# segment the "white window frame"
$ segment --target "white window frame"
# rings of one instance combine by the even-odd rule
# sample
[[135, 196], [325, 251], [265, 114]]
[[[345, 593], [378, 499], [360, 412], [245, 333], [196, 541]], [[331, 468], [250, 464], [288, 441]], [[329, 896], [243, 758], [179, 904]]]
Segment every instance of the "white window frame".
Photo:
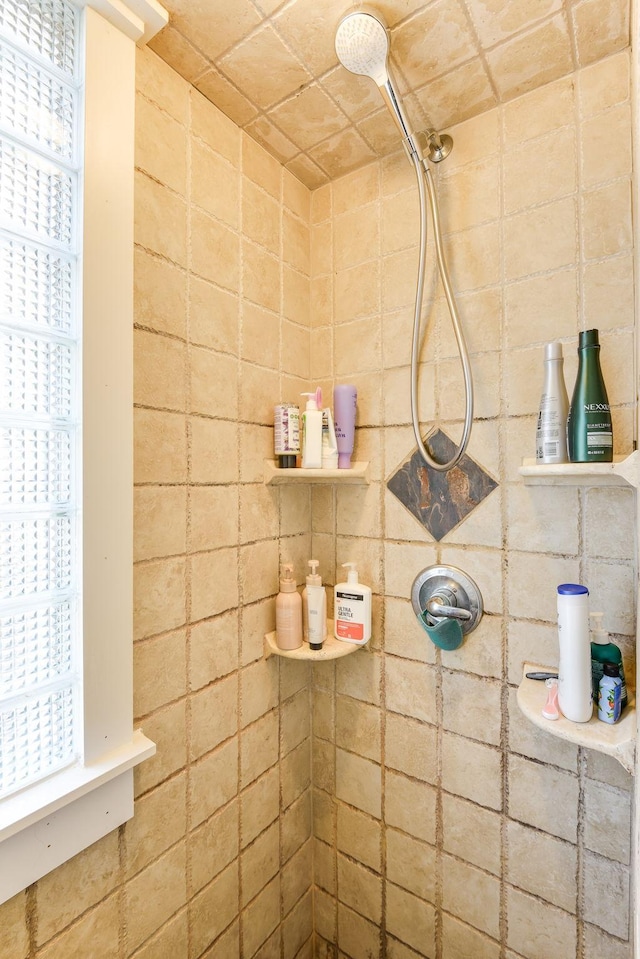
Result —
[[169, 21], [165, 10], [154, 0], [71, 0], [85, 10], [84, 153], [82, 184], [83, 439], [83, 754], [82, 761], [0, 801], [0, 904], [134, 816], [133, 768], [155, 753], [155, 744], [133, 727], [132, 543], [133, 535], [133, 282], [135, 43], [144, 43]]

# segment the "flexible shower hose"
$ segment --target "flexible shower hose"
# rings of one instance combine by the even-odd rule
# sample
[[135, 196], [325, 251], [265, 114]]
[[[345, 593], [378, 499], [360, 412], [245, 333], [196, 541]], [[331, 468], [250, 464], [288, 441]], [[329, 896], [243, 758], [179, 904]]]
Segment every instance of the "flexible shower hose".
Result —
[[[434, 470], [445, 472], [453, 468], [463, 456], [469, 440], [473, 417], [474, 396], [471, 369], [465, 340], [443, 252], [438, 204], [432, 178], [426, 160], [420, 158], [412, 151], [411, 156], [416, 172], [420, 202], [420, 245], [418, 275], [417, 279], [411, 357], [411, 410], [413, 429], [419, 452], [426, 464]], [[462, 367], [465, 387], [465, 417], [462, 438], [452, 458], [447, 463], [439, 463], [432, 458], [425, 446], [420, 433], [418, 401], [418, 357], [419, 353], [427, 235], [427, 216], [425, 190], [425, 180], [432, 215], [438, 267], [454, 330]]]

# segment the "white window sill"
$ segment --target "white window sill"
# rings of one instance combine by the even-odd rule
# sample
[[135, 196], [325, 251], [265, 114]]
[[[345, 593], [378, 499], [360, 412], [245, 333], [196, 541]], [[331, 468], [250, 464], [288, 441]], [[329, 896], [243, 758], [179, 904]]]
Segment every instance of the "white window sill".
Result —
[[129, 742], [107, 753], [97, 761], [87, 765], [72, 767], [52, 776], [47, 780], [7, 798], [0, 805], [0, 903], [5, 901], [48, 872], [125, 822], [133, 816], [133, 767], [155, 754], [156, 746], [137, 729]]

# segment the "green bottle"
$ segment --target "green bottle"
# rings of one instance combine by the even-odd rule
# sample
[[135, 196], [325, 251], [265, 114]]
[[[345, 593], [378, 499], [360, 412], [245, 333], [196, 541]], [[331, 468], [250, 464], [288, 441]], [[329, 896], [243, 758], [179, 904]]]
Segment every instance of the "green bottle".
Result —
[[579, 363], [578, 372], [570, 406], [567, 424], [567, 437], [569, 461], [581, 463], [602, 462], [613, 462], [613, 440], [610, 407], [600, 365], [599, 354], [600, 350], [598, 329], [580, 332], [578, 349]]

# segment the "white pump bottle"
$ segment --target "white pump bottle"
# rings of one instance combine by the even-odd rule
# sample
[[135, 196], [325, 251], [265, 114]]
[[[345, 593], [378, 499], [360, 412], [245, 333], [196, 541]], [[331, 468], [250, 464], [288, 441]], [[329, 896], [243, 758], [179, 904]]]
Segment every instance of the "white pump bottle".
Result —
[[322, 392], [319, 386], [314, 393], [302, 393], [301, 395], [307, 397], [306, 409], [302, 415], [302, 458], [301, 467], [310, 469], [322, 467], [322, 429], [323, 415], [321, 407], [322, 401]]
[[302, 593], [303, 613], [303, 639], [309, 642], [310, 649], [321, 650], [326, 634], [326, 593], [322, 583], [322, 579], [317, 570], [319, 562], [314, 559], [307, 561], [311, 571], [306, 578], [306, 585]]
[[355, 563], [350, 562], [341, 564], [349, 570], [346, 582], [338, 583], [334, 588], [334, 634], [337, 639], [359, 645], [365, 645], [371, 637], [371, 590], [369, 586], [359, 583], [358, 574]]

